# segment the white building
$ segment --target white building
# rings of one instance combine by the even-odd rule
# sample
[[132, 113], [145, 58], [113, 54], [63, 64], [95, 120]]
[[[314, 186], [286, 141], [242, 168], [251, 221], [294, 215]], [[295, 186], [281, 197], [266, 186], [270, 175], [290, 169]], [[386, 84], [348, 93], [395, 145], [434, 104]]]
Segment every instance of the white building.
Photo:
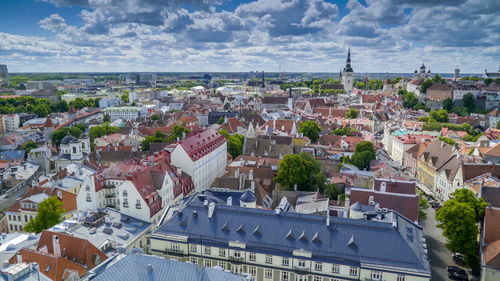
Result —
[[142, 160], [132, 159], [122, 163], [118, 163], [104, 169], [98, 170], [95, 175], [90, 175], [84, 179], [82, 187], [77, 194], [77, 207], [79, 211], [94, 211], [100, 208], [109, 207], [114, 208], [126, 215], [145, 221], [156, 223], [161, 215], [161, 210], [166, 206], [178, 203], [193, 190], [194, 186], [189, 177], [170, 165], [168, 152], [162, 153]]
[[475, 97], [473, 98], [477, 98], [481, 92], [475, 85], [460, 85], [453, 88], [453, 100], [462, 100], [464, 95], [470, 93]]
[[52, 82], [50, 81], [28, 81], [26, 84], [26, 89], [29, 90], [55, 90], [55, 88]]
[[90, 141], [89, 137], [84, 134], [78, 138], [71, 135], [65, 136], [61, 141], [60, 150], [58, 155], [55, 160], [56, 171], [63, 169], [71, 163], [74, 162], [82, 163], [87, 156], [91, 152]]
[[347, 93], [351, 93], [352, 92], [354, 76], [353, 78], [353, 70], [351, 66], [350, 49], [349, 47], [348, 54], [346, 63], [346, 67], [343, 69], [342, 76], [342, 83], [344, 87], [344, 89]]
[[180, 168], [189, 175], [190, 175], [197, 192], [210, 187], [215, 178], [223, 175], [227, 164], [227, 143], [224, 137], [216, 132], [214, 129], [208, 129], [183, 140], [176, 146], [172, 153], [172, 164]]
[[104, 109], [103, 111], [105, 115], [109, 115], [111, 120], [121, 119], [124, 120], [133, 120], [137, 118], [141, 115], [142, 109], [139, 107], [133, 107], [125, 106], [123, 107], [109, 107]]
[[3, 127], [6, 132], [13, 132], [17, 130], [20, 126], [20, 119], [18, 114], [5, 114], [7, 115], [3, 115]]

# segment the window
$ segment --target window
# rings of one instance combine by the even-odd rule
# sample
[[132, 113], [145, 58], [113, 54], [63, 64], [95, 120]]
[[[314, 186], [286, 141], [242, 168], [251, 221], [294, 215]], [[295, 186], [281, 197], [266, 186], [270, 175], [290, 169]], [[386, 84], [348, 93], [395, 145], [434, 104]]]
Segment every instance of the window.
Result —
[[319, 276], [314, 276], [313, 279], [313, 281], [322, 281], [321, 277]]
[[264, 272], [265, 279], [266, 278], [273, 278], [273, 273], [271, 269], [267, 269], [267, 267]]
[[190, 257], [190, 261], [194, 264], [195, 264], [199, 263], [197, 262], [197, 258], [195, 257]]
[[209, 246], [205, 246], [204, 250], [204, 254], [209, 255], [211, 255], [211, 248]]
[[239, 251], [234, 251], [234, 257], [237, 258], [241, 258], [241, 252]]
[[122, 193], [124, 197], [127, 197], [128, 195], [127, 191], [125, 190], [124, 189]]
[[179, 244], [175, 243], [172, 243], [171, 246], [171, 250], [177, 252], [181, 251], [180, 250], [180, 248]]
[[397, 277], [397, 281], [405, 281], [405, 275], [403, 275], [399, 274]]
[[297, 275], [296, 281], [308, 281], [308, 277], [307, 276], [303, 276]]
[[380, 271], [372, 271], [371, 274], [371, 278], [374, 280], [381, 280], [382, 274]]
[[289, 272], [283, 271], [282, 270], [281, 276], [281, 280], [284, 281], [288, 281], [289, 279]]
[[206, 267], [211, 267], [212, 265], [212, 261], [208, 259], [204, 259], [206, 260], [204, 262]]
[[289, 259], [287, 258], [283, 258], [282, 263], [283, 266], [289, 266]]
[[358, 272], [358, 268], [356, 267], [350, 267], [350, 275], [353, 276], [357, 276]]
[[192, 252], [196, 253], [197, 249], [197, 246], [193, 244], [191, 244], [190, 247], [190, 252]]
[[17, 216], [15, 215], [13, 215], [13, 221], [16, 221]]
[[255, 277], [256, 275], [256, 267], [252, 266], [249, 266], [249, 273], [253, 276]]
[[334, 264], [333, 266], [332, 264], [332, 273], [339, 273], [339, 265]]
[[12, 216], [10, 215], [8, 215], [8, 219], [11, 220], [12, 220]]
[[[226, 252], [224, 248], [219, 248], [219, 256], [224, 257], [225, 257], [226, 253]], [[236, 256], [236, 253], [235, 254]]]
[[140, 199], [137, 199], [136, 203], [136, 207], [137, 209], [141, 209], [141, 204]]
[[322, 271], [322, 263], [320, 262], [315, 262], [315, 270], [318, 271]]
[[270, 255], [266, 255], [266, 258], [265, 259], [267, 264], [272, 264], [272, 256]]
[[305, 268], [306, 267], [305, 262], [304, 260], [299, 260], [298, 263], [298, 267]]
[[340, 279], [334, 278], [330, 278], [330, 281], [343, 281]]
[[254, 253], [249, 253], [249, 260], [252, 261], [256, 261], [256, 254]]
[[25, 222], [28, 222], [28, 216], [26, 215], [24, 215], [25, 219]]

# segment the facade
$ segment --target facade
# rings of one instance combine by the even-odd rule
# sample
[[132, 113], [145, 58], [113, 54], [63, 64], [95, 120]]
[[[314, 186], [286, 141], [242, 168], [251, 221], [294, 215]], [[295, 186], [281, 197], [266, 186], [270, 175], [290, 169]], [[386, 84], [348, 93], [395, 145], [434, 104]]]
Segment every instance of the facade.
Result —
[[426, 92], [426, 97], [428, 100], [435, 101], [442, 101], [448, 98], [453, 98], [453, 91], [452, 87], [448, 84], [434, 84], [428, 88]]
[[464, 95], [470, 93], [475, 97], [473, 98], [477, 98], [481, 92], [475, 85], [458, 85], [453, 88], [453, 100], [462, 100]]
[[402, 216], [392, 212], [387, 222], [327, 217], [287, 212], [224, 205], [208, 204], [192, 201], [150, 235], [152, 254], [188, 261], [205, 266], [219, 266], [236, 274], [248, 273], [260, 281], [302, 281], [349, 280], [426, 281], [430, 279], [430, 267], [424, 250], [422, 229]]
[[3, 127], [5, 132], [15, 132], [20, 126], [20, 119], [18, 114], [5, 114], [7, 115], [3, 115]]
[[418, 182], [431, 191], [431, 192], [436, 193], [436, 181], [438, 174], [445, 164], [451, 159], [455, 157], [456, 152], [453, 147], [441, 141], [437, 140], [430, 143], [417, 161], [417, 176]]
[[110, 107], [106, 108], [103, 110], [104, 114], [109, 115], [111, 120], [115, 120], [119, 119], [126, 120], [134, 120], [140, 116], [141, 116], [142, 109], [138, 107], [131, 107], [126, 106], [122, 107]]
[[500, 219], [500, 208], [488, 207], [485, 211], [484, 222], [481, 235], [481, 274], [481, 281], [494, 281], [500, 279], [500, 231], [498, 227], [498, 222]]
[[112, 165], [106, 168], [99, 169], [96, 173], [85, 178], [77, 196], [78, 211], [94, 211], [100, 208], [109, 207], [115, 208], [124, 214], [144, 221], [156, 223], [161, 215], [161, 210], [166, 206], [177, 203], [195, 189], [189, 177], [170, 165], [170, 155], [166, 151], [143, 160], [133, 159]]
[[84, 134], [78, 138], [72, 136], [68, 134], [61, 141], [60, 150], [58, 156], [54, 159], [56, 171], [58, 171], [64, 168], [73, 162], [82, 163], [86, 158], [91, 151], [90, 141], [89, 137]]
[[192, 180], [197, 191], [201, 191], [210, 187], [215, 178], [223, 175], [227, 164], [227, 143], [224, 137], [216, 132], [214, 129], [207, 129], [181, 140], [174, 149], [172, 153], [172, 164], [182, 169], [182, 171], [191, 176]]
[[53, 84], [51, 81], [30, 81], [26, 82], [26, 89], [29, 90], [47, 90], [54, 91], [55, 89], [54, 85]]
[[395, 136], [393, 140], [392, 149], [392, 159], [396, 161], [400, 164], [403, 164], [404, 156], [404, 152], [410, 148], [414, 145], [421, 142], [429, 141], [433, 138], [432, 137], [427, 135], [403, 135], [399, 136]]
[[351, 93], [353, 88], [354, 76], [353, 70], [351, 66], [350, 50], [350, 46], [349, 48], [346, 63], [346, 67], [343, 69], [342, 74], [342, 83], [344, 87], [344, 89], [347, 93]]

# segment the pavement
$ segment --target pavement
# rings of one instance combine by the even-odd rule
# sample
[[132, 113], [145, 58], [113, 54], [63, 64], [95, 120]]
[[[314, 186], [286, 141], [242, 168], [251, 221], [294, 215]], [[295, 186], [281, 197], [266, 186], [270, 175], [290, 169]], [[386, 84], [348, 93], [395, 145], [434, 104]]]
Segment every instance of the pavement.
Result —
[[427, 218], [425, 221], [420, 223], [423, 227], [424, 234], [425, 234], [428, 252], [428, 257], [430, 260], [431, 269], [432, 273], [432, 281], [445, 281], [449, 280], [447, 273], [447, 265], [453, 265], [457, 266], [453, 261], [451, 255], [452, 253], [445, 247], [446, 239], [442, 234], [442, 230], [436, 226], [438, 223], [435, 218], [435, 210], [431, 208], [426, 209]]

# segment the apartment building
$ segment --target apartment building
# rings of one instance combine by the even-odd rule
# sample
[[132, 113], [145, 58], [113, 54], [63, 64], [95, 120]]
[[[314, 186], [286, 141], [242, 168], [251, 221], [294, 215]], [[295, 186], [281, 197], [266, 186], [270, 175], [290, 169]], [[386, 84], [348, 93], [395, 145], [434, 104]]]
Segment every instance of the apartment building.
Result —
[[213, 203], [192, 201], [178, 211], [150, 236], [151, 252], [158, 255], [199, 264], [205, 266], [219, 266], [236, 274], [249, 273], [259, 281], [338, 281], [343, 280], [426, 281], [431, 279], [430, 267], [424, 247], [422, 228], [397, 213], [392, 213], [387, 221], [373, 221], [311, 215], [252, 208], [224, 205], [217, 205]]
[[141, 116], [142, 109], [139, 107], [124, 106], [122, 107], [108, 107], [103, 110], [103, 111], [105, 115], [109, 115], [111, 120], [115, 120], [119, 119], [126, 120], [134, 120], [140, 116]]
[[18, 114], [7, 114], [2, 116], [2, 125], [5, 132], [13, 132], [19, 129], [20, 125], [20, 119]]
[[172, 152], [172, 164], [182, 169], [182, 171], [190, 175], [194, 184], [196, 191], [198, 191], [209, 188], [216, 177], [220, 177], [224, 174], [227, 163], [227, 143], [224, 137], [216, 132], [214, 129], [207, 129], [181, 140], [177, 145]]
[[437, 178], [438, 174], [448, 161], [455, 157], [458, 152], [450, 145], [438, 140], [431, 142], [430, 143], [417, 161], [417, 179], [423, 186], [431, 191], [436, 195], [436, 186]]

